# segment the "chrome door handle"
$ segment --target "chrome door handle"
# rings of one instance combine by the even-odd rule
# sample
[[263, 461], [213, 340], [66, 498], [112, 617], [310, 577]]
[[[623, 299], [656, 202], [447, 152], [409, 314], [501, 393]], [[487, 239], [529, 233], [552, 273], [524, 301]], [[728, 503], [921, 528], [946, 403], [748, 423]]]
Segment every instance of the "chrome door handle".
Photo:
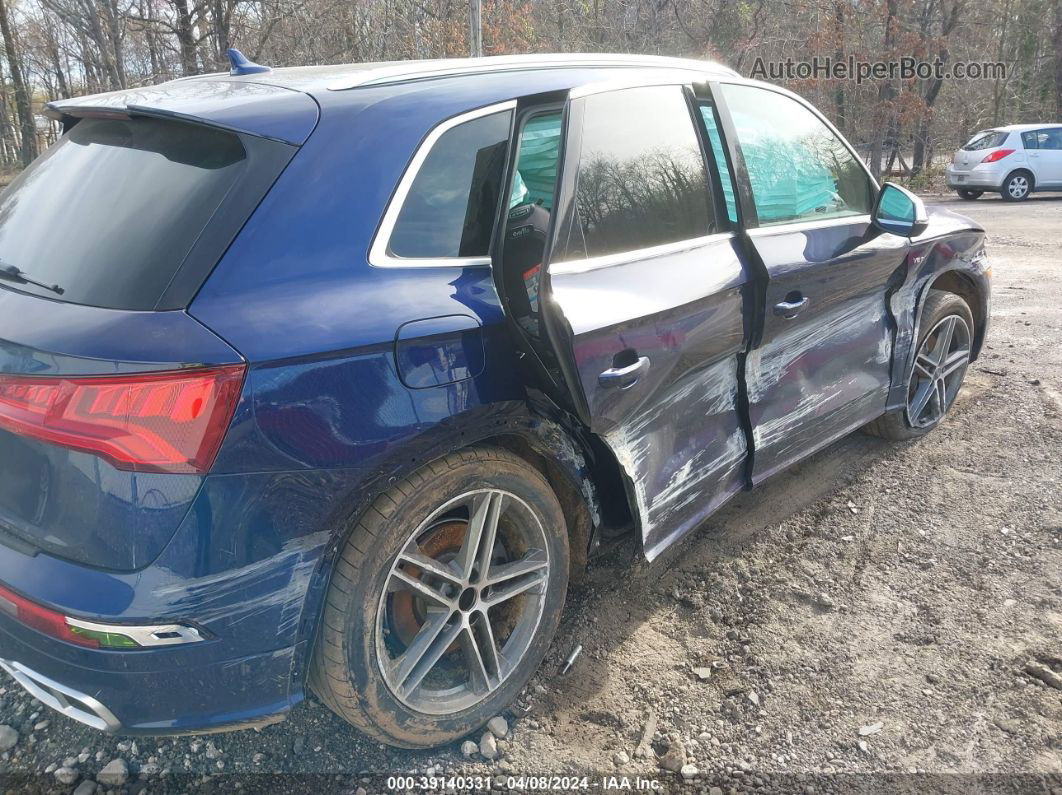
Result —
[[605, 388], [618, 388], [622, 390], [628, 389], [635, 385], [650, 367], [650, 361], [648, 357], [639, 357], [635, 363], [624, 367], [612, 368], [600, 373], [598, 379], [599, 385]]
[[778, 302], [773, 309], [774, 314], [785, 319], [793, 319], [808, 306], [809, 300], [807, 297], [803, 297], [798, 300]]

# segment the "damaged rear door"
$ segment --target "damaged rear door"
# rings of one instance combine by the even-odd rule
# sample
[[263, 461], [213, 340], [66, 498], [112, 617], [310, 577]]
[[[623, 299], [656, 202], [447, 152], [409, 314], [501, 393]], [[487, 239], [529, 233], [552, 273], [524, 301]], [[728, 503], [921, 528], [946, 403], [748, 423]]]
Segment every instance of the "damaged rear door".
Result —
[[[749, 276], [727, 219], [723, 192], [694, 122], [691, 91], [683, 85], [656, 85], [594, 91], [571, 97], [563, 112], [526, 110], [517, 122], [517, 148], [509, 218], [503, 238], [500, 285], [519, 334], [543, 364], [549, 380], [567, 390], [568, 405], [614, 453], [626, 475], [647, 555], [651, 559], [743, 487], [748, 448], [742, 413], [740, 361], [746, 347], [745, 304]], [[545, 190], [538, 134], [551, 123], [566, 135], [558, 149], [560, 184], [554, 191]], [[548, 269], [543, 266], [543, 249], [548, 250]]]

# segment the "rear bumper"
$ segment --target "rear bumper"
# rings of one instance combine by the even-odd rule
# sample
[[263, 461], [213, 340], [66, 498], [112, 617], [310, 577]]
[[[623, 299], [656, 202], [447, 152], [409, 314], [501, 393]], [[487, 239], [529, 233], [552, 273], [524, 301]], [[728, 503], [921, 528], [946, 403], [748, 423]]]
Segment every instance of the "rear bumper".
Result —
[[1000, 163], [979, 165], [968, 169], [957, 169], [953, 166], [949, 166], [946, 171], [946, 184], [949, 189], [999, 190], [1009, 170], [1009, 164]]
[[173, 734], [235, 729], [267, 724], [282, 720], [301, 693], [293, 696], [290, 686], [295, 647], [238, 659], [195, 664], [188, 654], [169, 649], [117, 652], [78, 649], [74, 660], [67, 644], [46, 638], [5, 618], [0, 626], [0, 667], [35, 698], [65, 716], [102, 731], [119, 734]]

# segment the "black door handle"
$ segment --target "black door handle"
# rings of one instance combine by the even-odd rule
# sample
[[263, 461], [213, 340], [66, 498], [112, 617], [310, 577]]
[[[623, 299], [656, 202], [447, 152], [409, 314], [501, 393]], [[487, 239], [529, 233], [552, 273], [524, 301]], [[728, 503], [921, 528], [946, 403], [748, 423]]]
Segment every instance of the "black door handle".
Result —
[[650, 366], [650, 358], [642, 356], [638, 358], [633, 364], [623, 367], [611, 368], [599, 374], [599, 385], [605, 388], [617, 388], [624, 390], [634, 386]]
[[787, 319], [793, 319], [808, 306], [809, 301], [808, 297], [796, 295], [786, 296], [787, 300], [775, 304], [773, 311], [775, 315]]

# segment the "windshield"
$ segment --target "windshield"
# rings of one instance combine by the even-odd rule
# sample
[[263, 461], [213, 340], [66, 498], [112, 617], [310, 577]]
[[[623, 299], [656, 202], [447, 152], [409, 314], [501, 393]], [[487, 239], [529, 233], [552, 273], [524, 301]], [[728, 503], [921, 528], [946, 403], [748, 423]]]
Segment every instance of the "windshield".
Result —
[[[186, 123], [148, 118], [123, 119], [84, 119], [40, 157], [0, 197], [0, 262], [18, 268], [35, 281], [62, 287], [62, 301], [117, 309], [152, 310], [216, 210], [244, 169], [247, 153], [235, 134]], [[56, 294], [36, 286], [19, 284], [16, 289], [53, 298]], [[11, 282], [0, 282], [0, 287], [11, 287]]]
[[962, 149], [969, 151], [984, 150], [998, 147], [1003, 145], [1009, 134], [1004, 131], [985, 131], [977, 133]]

